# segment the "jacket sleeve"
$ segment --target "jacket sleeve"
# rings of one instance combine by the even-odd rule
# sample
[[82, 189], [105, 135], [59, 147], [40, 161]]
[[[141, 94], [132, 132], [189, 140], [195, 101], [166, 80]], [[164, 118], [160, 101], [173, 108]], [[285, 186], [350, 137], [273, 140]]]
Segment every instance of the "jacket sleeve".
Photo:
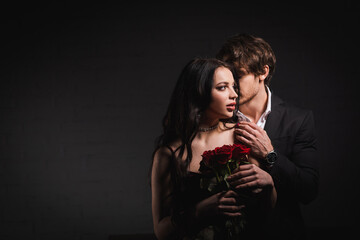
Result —
[[319, 171], [316, 142], [315, 125], [314, 118], [312, 112], [308, 111], [304, 116], [297, 129], [296, 130], [295, 135], [290, 143], [292, 145], [288, 154], [278, 153], [278, 159], [269, 173], [272, 175], [279, 195], [287, 195], [287, 197], [292, 197], [305, 204], [309, 203], [315, 199], [318, 193]]

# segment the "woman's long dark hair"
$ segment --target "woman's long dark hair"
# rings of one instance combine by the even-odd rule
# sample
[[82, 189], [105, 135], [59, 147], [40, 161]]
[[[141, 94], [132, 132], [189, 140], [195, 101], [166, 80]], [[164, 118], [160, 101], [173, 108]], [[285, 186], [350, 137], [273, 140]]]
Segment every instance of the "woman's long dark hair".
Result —
[[[220, 67], [225, 67], [235, 74], [230, 65], [215, 58], [195, 58], [186, 64], [181, 72], [171, 96], [170, 102], [162, 123], [163, 127], [163, 133], [158, 137], [153, 155], [160, 147], [167, 147], [172, 151], [171, 168], [171, 177], [174, 184], [177, 185], [178, 181], [187, 174], [187, 170], [192, 158], [192, 152], [191, 145], [199, 128], [199, 123], [201, 115], [207, 108], [211, 101], [211, 94], [213, 86], [213, 79], [215, 70]], [[181, 144], [175, 150], [170, 147], [176, 142]]]

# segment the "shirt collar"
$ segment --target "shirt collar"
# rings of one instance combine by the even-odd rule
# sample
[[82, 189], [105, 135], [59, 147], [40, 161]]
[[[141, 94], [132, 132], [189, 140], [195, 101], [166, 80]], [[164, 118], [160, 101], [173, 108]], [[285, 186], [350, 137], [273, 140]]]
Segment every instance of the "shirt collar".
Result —
[[265, 118], [263, 119], [266, 120], [271, 111], [271, 96], [272, 94], [268, 86], [266, 85], [265, 84], [266, 88], [268, 94], [267, 105], [265, 112], [262, 114], [261, 118]]
[[[261, 116], [259, 120], [259, 122], [263, 122], [266, 121], [267, 118], [271, 111], [271, 94], [272, 94], [268, 86], [266, 85], [265, 84], [266, 88], [267, 94], [268, 95], [267, 104], [266, 110], [264, 112]], [[243, 113], [238, 110], [236, 114], [240, 121], [246, 121], [250, 122], [250, 119], [243, 114]]]

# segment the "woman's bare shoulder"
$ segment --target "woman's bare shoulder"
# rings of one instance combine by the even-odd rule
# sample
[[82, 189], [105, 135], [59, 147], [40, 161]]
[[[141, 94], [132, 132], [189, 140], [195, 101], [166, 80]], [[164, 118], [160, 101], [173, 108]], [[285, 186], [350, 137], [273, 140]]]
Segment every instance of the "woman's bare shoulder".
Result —
[[173, 155], [176, 151], [176, 149], [180, 146], [180, 142], [174, 142], [166, 146], [159, 147], [155, 152], [153, 161], [154, 165], [160, 164], [165, 165], [169, 164], [170, 161]]
[[168, 159], [169, 161], [172, 155], [172, 150], [171, 148], [166, 146], [162, 146], [155, 151], [153, 159], [153, 165], [156, 165], [160, 163], [161, 162], [167, 162]]

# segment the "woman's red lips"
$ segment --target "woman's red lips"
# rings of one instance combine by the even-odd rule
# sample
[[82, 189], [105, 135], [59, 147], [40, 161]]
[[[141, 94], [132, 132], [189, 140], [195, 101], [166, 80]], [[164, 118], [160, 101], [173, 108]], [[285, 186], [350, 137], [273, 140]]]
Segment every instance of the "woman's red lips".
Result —
[[236, 103], [232, 103], [225, 106], [227, 106], [227, 109], [232, 110], [232, 111], [235, 110]]
[[237, 104], [235, 102], [227, 105], [225, 106], [235, 106]]

